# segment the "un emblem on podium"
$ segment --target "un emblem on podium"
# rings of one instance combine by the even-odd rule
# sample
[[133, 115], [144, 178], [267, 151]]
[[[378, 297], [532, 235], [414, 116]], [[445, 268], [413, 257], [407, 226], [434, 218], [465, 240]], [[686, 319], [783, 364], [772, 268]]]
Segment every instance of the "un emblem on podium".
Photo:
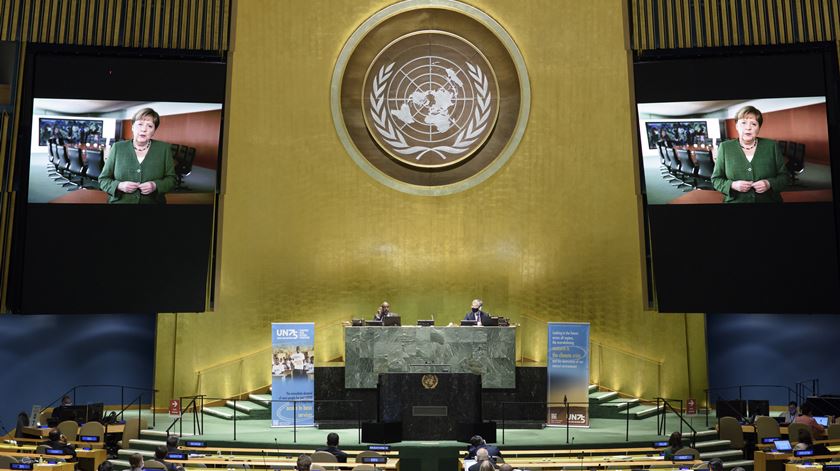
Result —
[[439, 381], [437, 375], [433, 374], [424, 374], [421, 379], [421, 383], [425, 389], [435, 389], [438, 385]]
[[512, 39], [500, 24], [477, 8], [452, 0], [406, 0], [381, 10], [369, 18], [351, 35], [340, 54], [333, 72], [331, 99], [334, 125], [344, 148], [360, 168], [381, 183], [403, 192], [422, 195], [444, 195], [466, 190], [484, 181], [503, 167], [514, 152], [525, 130], [530, 108], [530, 90], [525, 62]]

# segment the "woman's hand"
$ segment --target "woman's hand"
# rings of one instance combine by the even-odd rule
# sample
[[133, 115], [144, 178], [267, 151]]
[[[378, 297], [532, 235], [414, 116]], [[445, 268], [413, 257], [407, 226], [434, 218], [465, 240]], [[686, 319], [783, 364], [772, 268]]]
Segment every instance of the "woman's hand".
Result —
[[118, 190], [124, 193], [132, 193], [136, 191], [140, 186], [137, 182], [127, 181], [123, 181], [118, 184]]
[[756, 192], [760, 194], [766, 192], [771, 188], [771, 184], [767, 179], [763, 179], [752, 183], [752, 188], [754, 188]]
[[731, 183], [731, 188], [736, 191], [741, 192], [746, 192], [750, 190], [753, 186], [753, 182], [742, 180], [738, 180]]
[[139, 184], [138, 188], [143, 195], [147, 195], [155, 191], [156, 189], [156, 185], [153, 181], [149, 181], [141, 184]]

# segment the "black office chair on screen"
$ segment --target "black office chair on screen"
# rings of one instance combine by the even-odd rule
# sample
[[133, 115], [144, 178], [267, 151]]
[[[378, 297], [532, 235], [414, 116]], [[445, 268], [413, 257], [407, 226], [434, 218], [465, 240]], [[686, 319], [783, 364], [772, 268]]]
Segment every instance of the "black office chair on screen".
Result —
[[805, 145], [800, 143], [794, 143], [792, 142], [787, 145], [789, 150], [788, 159], [786, 165], [790, 178], [790, 186], [803, 186], [798, 180], [798, 176], [804, 172], [805, 160], [804, 162], [805, 149]]
[[84, 175], [82, 175], [92, 181], [87, 185], [82, 184], [85, 189], [99, 189], [98, 179], [101, 174], [104, 165], [103, 152], [101, 149], [90, 149], [85, 151], [86, 162]]
[[62, 144], [58, 144], [55, 149], [58, 157], [58, 162], [56, 169], [59, 175], [53, 180], [62, 184], [63, 187], [75, 186], [76, 185], [69, 180], [70, 175], [68, 169], [70, 163], [67, 156], [66, 146]]
[[706, 189], [713, 189], [711, 179], [714, 169], [714, 162], [711, 155], [711, 150], [692, 150], [697, 168], [696, 172], [697, 180], [696, 178], [697, 188]]
[[[67, 189], [69, 191], [73, 191], [81, 188], [83, 181], [84, 163], [83, 163], [80, 149], [75, 147], [66, 147], [67, 161], [68, 159], [69, 164], [67, 168], [69, 182], [76, 186]], [[74, 180], [75, 176], [78, 180]]]
[[[676, 152], [677, 158], [679, 165], [679, 174], [682, 181], [687, 185], [691, 187], [696, 187], [695, 169], [694, 162], [692, 161], [688, 150], [684, 149], [677, 149]], [[688, 191], [688, 189], [684, 189], [683, 191]]]
[[175, 166], [176, 176], [176, 184], [175, 191], [188, 191], [189, 189], [184, 183], [184, 178], [191, 174], [196, 153], [196, 149], [193, 147], [188, 147], [183, 155], [183, 159], [179, 161], [176, 160]]
[[665, 150], [666, 159], [669, 177], [664, 179], [671, 184], [677, 186], [687, 186], [679, 179], [679, 163], [676, 156], [674, 149], [671, 147], [666, 147]]

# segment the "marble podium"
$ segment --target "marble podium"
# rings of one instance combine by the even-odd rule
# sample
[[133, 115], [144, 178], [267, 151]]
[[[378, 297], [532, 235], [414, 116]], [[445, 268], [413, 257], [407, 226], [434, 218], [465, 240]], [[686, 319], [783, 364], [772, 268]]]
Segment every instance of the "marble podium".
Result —
[[481, 377], [475, 374], [463, 373], [385, 373], [379, 375], [379, 420], [384, 423], [402, 423], [402, 440], [458, 440], [459, 426], [480, 424], [482, 420], [481, 405]]
[[378, 374], [383, 373], [468, 373], [481, 375], [481, 387], [494, 389], [515, 389], [515, 327], [449, 327], [417, 326], [387, 327], [379, 326], [349, 327], [345, 328], [345, 388], [377, 388]]

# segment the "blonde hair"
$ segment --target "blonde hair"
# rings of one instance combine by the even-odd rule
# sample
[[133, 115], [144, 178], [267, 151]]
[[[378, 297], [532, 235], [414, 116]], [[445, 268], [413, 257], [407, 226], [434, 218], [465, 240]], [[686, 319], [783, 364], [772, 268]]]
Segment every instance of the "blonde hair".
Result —
[[758, 123], [759, 127], [763, 125], [763, 116], [760, 110], [752, 106], [745, 106], [738, 111], [736, 115], [736, 120], [742, 119], [749, 115], [753, 115], [756, 119]]
[[154, 109], [146, 107], [139, 110], [133, 115], [132, 122], [133, 123], [148, 117], [152, 119], [156, 130], [159, 126], [160, 116]]

